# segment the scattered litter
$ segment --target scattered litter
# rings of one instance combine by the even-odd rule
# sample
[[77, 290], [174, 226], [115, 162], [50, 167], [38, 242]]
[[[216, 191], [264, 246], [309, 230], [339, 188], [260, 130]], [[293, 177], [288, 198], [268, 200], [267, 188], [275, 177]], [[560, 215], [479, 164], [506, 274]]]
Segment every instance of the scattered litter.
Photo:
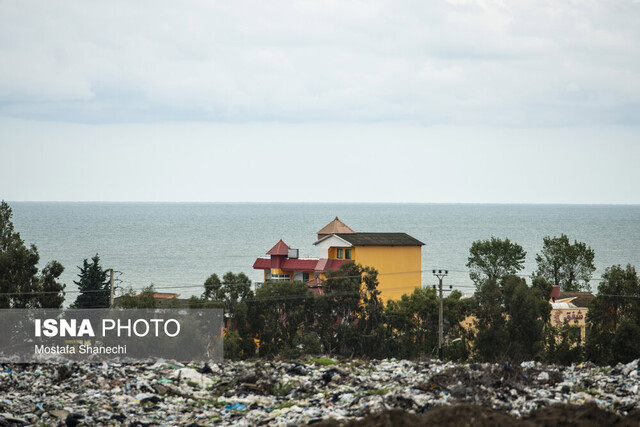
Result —
[[3, 365], [0, 374], [3, 389], [0, 401], [0, 417], [17, 425], [111, 425], [115, 423], [129, 425], [262, 425], [266, 424], [299, 425], [332, 419], [344, 421], [379, 415], [385, 411], [395, 409], [408, 416], [428, 415], [448, 405], [466, 404], [470, 411], [499, 411], [500, 416], [513, 416], [529, 420], [539, 416], [557, 404], [572, 404], [566, 413], [577, 407], [584, 408], [593, 403], [590, 414], [600, 410], [611, 418], [640, 413], [640, 392], [639, 361], [602, 368], [589, 363], [570, 366], [543, 365], [537, 362], [491, 364], [485, 363], [460, 364], [430, 360], [414, 361], [388, 359], [379, 361], [336, 360], [334, 364], [298, 361], [228, 361], [188, 367], [174, 362], [143, 363], [123, 365], [115, 364], [33, 365], [27, 368], [22, 365]]

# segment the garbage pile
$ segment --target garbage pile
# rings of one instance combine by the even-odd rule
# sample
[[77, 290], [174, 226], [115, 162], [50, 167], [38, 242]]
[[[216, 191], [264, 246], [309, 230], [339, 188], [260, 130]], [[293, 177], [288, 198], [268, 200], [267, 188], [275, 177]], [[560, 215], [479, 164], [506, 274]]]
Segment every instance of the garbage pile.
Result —
[[358, 420], [376, 419], [391, 410], [400, 410], [409, 416], [437, 414], [451, 405], [468, 404], [462, 408], [484, 408], [500, 416], [512, 416], [525, 421], [540, 418], [540, 410], [561, 403], [604, 410], [603, 414], [621, 420], [633, 415], [637, 426], [640, 412], [640, 395], [639, 360], [614, 367], [599, 367], [589, 363], [566, 367], [527, 362], [520, 364], [458, 364], [427, 360], [421, 361], [393, 360], [370, 361], [350, 360], [337, 361], [327, 358], [312, 358], [302, 361], [256, 361], [213, 363], [201, 365], [187, 365], [175, 362], [160, 362], [144, 364], [0, 365], [0, 425], [125, 425], [136, 426], [159, 425], [299, 425], [304, 424], [341, 425]]

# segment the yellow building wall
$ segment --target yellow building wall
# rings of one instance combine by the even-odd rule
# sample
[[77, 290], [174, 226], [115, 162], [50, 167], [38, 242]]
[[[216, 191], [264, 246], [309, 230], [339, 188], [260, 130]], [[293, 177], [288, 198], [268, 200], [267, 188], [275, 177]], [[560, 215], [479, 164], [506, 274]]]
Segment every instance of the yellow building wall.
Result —
[[[346, 250], [351, 250], [351, 256], [350, 260], [355, 261], [356, 255], [356, 249], [355, 247], [347, 248], [342, 248], [330, 247], [328, 250], [328, 258], [331, 259], [342, 259], [342, 260], [346, 259], [345, 256]], [[337, 253], [338, 249], [342, 249], [343, 250], [343, 254], [342, 258], [337, 258]]]
[[381, 292], [381, 298], [385, 301], [391, 299], [397, 300], [404, 294], [409, 294], [413, 292], [414, 288], [421, 287], [421, 246], [358, 246], [352, 252], [352, 258], [355, 262], [365, 266], [373, 267], [378, 271], [379, 289]]
[[586, 316], [589, 309], [582, 307], [580, 308], [558, 309], [552, 309], [550, 315], [550, 319], [552, 326], [560, 327], [567, 323], [571, 327], [580, 329], [581, 342], [585, 343], [586, 335]]

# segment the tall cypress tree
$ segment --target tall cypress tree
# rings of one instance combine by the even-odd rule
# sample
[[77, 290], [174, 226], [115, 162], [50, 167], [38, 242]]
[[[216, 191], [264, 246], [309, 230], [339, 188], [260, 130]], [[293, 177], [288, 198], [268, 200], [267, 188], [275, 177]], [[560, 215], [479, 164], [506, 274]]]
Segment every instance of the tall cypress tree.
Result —
[[89, 263], [87, 259], [83, 260], [83, 265], [78, 267], [80, 273], [78, 274], [79, 280], [73, 282], [78, 286], [80, 293], [71, 308], [109, 308], [110, 295], [109, 282], [107, 278], [107, 271], [102, 268], [99, 263], [100, 261], [98, 254], [96, 254]]

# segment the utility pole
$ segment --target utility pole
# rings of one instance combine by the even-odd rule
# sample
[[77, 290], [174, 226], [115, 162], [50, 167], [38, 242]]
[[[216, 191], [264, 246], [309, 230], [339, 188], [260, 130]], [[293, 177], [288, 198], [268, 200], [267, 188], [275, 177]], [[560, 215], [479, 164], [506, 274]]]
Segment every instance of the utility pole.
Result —
[[110, 270], [110, 308], [113, 308], [114, 302], [114, 271], [112, 267]]
[[432, 270], [433, 275], [439, 279], [439, 316], [438, 339], [438, 355], [440, 360], [443, 361], [443, 278], [448, 275], [448, 270]]

